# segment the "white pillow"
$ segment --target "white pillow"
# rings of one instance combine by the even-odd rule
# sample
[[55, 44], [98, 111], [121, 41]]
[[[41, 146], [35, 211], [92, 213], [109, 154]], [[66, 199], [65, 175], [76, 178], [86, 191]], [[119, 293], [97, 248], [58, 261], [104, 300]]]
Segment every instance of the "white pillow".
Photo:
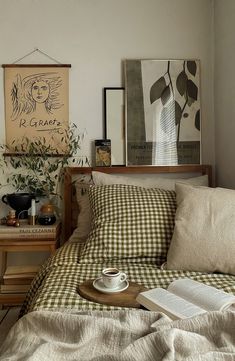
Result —
[[175, 219], [175, 226], [172, 239], [167, 256], [167, 269], [185, 270], [207, 272], [218, 272], [231, 274], [235, 275], [235, 191], [230, 189], [197, 187], [178, 183], [176, 186], [177, 209]]
[[92, 174], [93, 181], [95, 185], [104, 185], [121, 184], [138, 186], [146, 188], [159, 188], [167, 190], [175, 190], [175, 183], [178, 182], [186, 183], [194, 185], [203, 186], [208, 186], [208, 176], [206, 175], [185, 179], [183, 178], [176, 178], [178, 179], [161, 177], [152, 174], [150, 175], [145, 175], [141, 177], [136, 177], [128, 175], [113, 175], [100, 172], [96, 171], [93, 171]]

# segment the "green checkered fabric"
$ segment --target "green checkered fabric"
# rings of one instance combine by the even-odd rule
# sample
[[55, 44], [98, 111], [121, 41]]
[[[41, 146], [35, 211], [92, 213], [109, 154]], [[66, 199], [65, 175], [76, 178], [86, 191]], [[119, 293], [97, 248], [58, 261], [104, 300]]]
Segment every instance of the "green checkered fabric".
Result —
[[174, 219], [176, 208], [175, 192], [173, 191], [154, 188], [150, 189], [128, 185], [106, 185], [104, 186], [94, 186], [89, 188], [89, 196], [93, 217], [92, 229], [90, 233], [80, 260], [81, 263], [97, 263], [128, 258], [134, 259], [144, 257], [155, 258], [156, 264], [161, 265], [166, 259], [167, 252], [172, 235], [174, 226]]
[[103, 305], [89, 301], [81, 297], [78, 292], [78, 286], [86, 280], [98, 278], [104, 267], [116, 267], [128, 274], [128, 280], [142, 284], [149, 288], [160, 287], [167, 288], [170, 283], [175, 279], [187, 277], [218, 288], [230, 293], [235, 294], [235, 276], [215, 273], [215, 274], [187, 271], [161, 270], [148, 258], [144, 261], [134, 263], [132, 259], [122, 260], [117, 260], [113, 262], [84, 264], [79, 264], [79, 254], [83, 245], [76, 243], [67, 243], [56, 252], [55, 256], [49, 259], [41, 268], [40, 272], [34, 280], [29, 291], [24, 304], [21, 310], [21, 315], [36, 310], [56, 310], [60, 309], [75, 310], [102, 310], [121, 309], [117, 307]]

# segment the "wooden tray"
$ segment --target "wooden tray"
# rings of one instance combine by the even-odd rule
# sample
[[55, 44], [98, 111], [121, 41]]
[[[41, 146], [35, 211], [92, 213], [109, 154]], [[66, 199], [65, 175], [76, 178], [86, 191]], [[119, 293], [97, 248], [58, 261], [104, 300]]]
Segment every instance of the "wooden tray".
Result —
[[143, 286], [133, 282], [129, 282], [129, 286], [126, 290], [119, 293], [113, 294], [105, 294], [100, 292], [93, 287], [93, 280], [88, 280], [78, 286], [78, 293], [86, 299], [97, 303], [109, 305], [123, 307], [127, 307], [140, 308], [140, 304], [136, 300], [136, 298], [139, 293], [148, 290]]

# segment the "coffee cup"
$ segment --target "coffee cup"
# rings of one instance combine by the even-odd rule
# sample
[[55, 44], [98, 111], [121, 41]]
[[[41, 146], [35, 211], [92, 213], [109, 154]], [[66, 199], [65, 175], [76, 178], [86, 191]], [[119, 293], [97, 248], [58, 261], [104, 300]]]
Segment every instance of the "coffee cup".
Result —
[[126, 274], [122, 272], [121, 272], [116, 268], [106, 268], [102, 270], [102, 280], [105, 287], [111, 289], [116, 288], [118, 287], [120, 283], [124, 282], [127, 278]]

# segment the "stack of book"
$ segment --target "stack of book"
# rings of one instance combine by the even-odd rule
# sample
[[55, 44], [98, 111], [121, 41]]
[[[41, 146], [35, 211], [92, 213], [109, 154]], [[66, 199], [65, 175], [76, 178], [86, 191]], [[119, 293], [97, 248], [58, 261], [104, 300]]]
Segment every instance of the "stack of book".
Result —
[[3, 276], [3, 283], [0, 287], [1, 293], [26, 293], [28, 290], [33, 279], [36, 275], [39, 269], [39, 266], [8, 266]]
[[[21, 251], [21, 246], [23, 247], [28, 246], [27, 250], [34, 251], [35, 244], [40, 245], [45, 242], [50, 241], [55, 243], [58, 239], [60, 234], [61, 223], [58, 219], [55, 224], [46, 226], [42, 225], [29, 225], [27, 220], [20, 220], [20, 226], [18, 227], [4, 225], [0, 225], [0, 245], [2, 246], [2, 250], [7, 253], [11, 248], [15, 251]], [[4, 267], [8, 260], [6, 260], [0, 275], [0, 303], [6, 304], [10, 304], [19, 302], [19, 305], [23, 301], [32, 281], [38, 272], [40, 266], [36, 265], [30, 266], [26, 265], [18, 266], [12, 266]]]
[[30, 225], [24, 221], [21, 221], [20, 226], [18, 227], [12, 227], [4, 225], [0, 225], [0, 240], [16, 239], [33, 238], [49, 239], [54, 238], [58, 233], [60, 225], [60, 223], [58, 220], [55, 224], [51, 225], [43, 226], [45, 225]]

